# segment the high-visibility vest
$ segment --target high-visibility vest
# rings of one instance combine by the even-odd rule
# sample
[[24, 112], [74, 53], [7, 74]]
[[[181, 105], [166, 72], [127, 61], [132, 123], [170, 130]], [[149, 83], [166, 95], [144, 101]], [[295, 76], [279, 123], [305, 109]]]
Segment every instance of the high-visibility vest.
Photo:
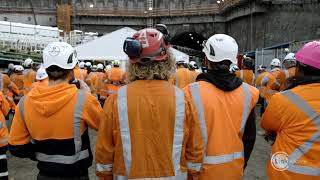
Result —
[[194, 72], [187, 70], [189, 69], [183, 68], [179, 69], [178, 69], [175, 75], [175, 83], [176, 87], [183, 88], [189, 84], [193, 83], [194, 81], [195, 83], [196, 77], [193, 73]]
[[[302, 180], [320, 179], [320, 167], [319, 162], [320, 142], [320, 108], [319, 103], [320, 97], [318, 93], [320, 88], [320, 83], [311, 84], [298, 86], [290, 90], [279, 93], [273, 97], [264, 114], [260, 125], [267, 131], [274, 131], [278, 134], [276, 140], [272, 147], [272, 153], [271, 160], [268, 164], [268, 177], [272, 180], [283, 179]], [[278, 166], [276, 162], [280, 162], [277, 155], [279, 153], [283, 155], [281, 159], [285, 164], [282, 164], [285, 166]], [[275, 169], [279, 167], [283, 169]]]
[[24, 95], [28, 94], [32, 89], [32, 85], [35, 81], [35, 79], [36, 73], [31, 69], [26, 69], [23, 73], [23, 83]]
[[[179, 89], [175, 87], [175, 96], [176, 98], [175, 103], [176, 107], [175, 112], [175, 118], [173, 138], [172, 151], [172, 159], [174, 171], [175, 176], [167, 177], [150, 177], [140, 178], [141, 180], [145, 179], [156, 180], [187, 180], [187, 172], [181, 172], [180, 165], [182, 149], [184, 133], [185, 104], [184, 97], [184, 93]], [[117, 103], [118, 114], [119, 120], [119, 124], [120, 134], [123, 152], [125, 170], [127, 175], [122, 175], [114, 174], [113, 178], [117, 180], [128, 180], [130, 176], [131, 172], [132, 160], [132, 155], [130, 130], [128, 116], [127, 91], [127, 86], [123, 86], [118, 90]], [[113, 167], [113, 164], [96, 164], [97, 173], [98, 172], [112, 171]], [[188, 162], [188, 168], [200, 170], [201, 164]]]
[[250, 85], [254, 86], [255, 82], [255, 76], [253, 72], [251, 71], [253, 70], [238, 70], [240, 71], [236, 71], [236, 73], [237, 77], [243, 80], [243, 82], [244, 82]]
[[[75, 154], [67, 156], [65, 155], [51, 155], [39, 152], [35, 152], [37, 161], [52, 163], [67, 164], [73, 164], [82, 160], [89, 157], [89, 149], [87, 149], [81, 150], [82, 144], [81, 134], [82, 110], [85, 102], [86, 96], [85, 92], [78, 90], [77, 95], [77, 100], [75, 105], [74, 114], [74, 120], [73, 118], [74, 124], [74, 136]], [[25, 96], [24, 96], [20, 99], [19, 106], [19, 110], [21, 117], [21, 118], [26, 124], [25, 119], [24, 111], [25, 103]], [[32, 142], [36, 142], [33, 139]]]
[[[231, 178], [230, 174], [235, 174], [231, 177], [238, 177], [240, 180], [243, 174], [244, 154], [242, 140], [242, 136], [244, 132], [246, 123], [251, 111], [258, 99], [258, 90], [254, 88], [256, 92], [255, 94], [252, 94], [250, 85], [243, 83], [241, 87], [243, 95], [243, 102], [235, 101], [241, 103], [243, 106], [241, 122], [237, 122], [235, 118], [232, 123], [234, 123], [234, 127], [237, 127], [240, 123], [240, 129], [235, 132], [232, 132], [233, 135], [232, 140], [226, 139], [225, 144], [215, 144], [214, 146], [220, 146], [224, 147], [229, 146], [234, 146], [233, 150], [227, 150], [224, 148], [213, 148], [214, 140], [210, 139], [209, 136], [217, 136], [216, 132], [213, 132], [212, 128], [207, 123], [211, 124], [212, 126], [216, 126], [216, 124], [223, 123], [224, 119], [216, 119], [212, 120], [206, 119], [205, 113], [224, 113], [215, 111], [210, 107], [205, 107], [202, 101], [204, 96], [208, 97], [209, 94], [202, 94], [200, 89], [201, 89], [200, 83], [208, 83], [200, 81], [192, 84], [189, 86], [191, 95], [195, 105], [200, 123], [205, 150], [205, 153], [203, 161], [203, 170], [200, 174], [200, 179], [206, 179], [210, 180], [216, 175], [218, 179], [222, 179]], [[223, 171], [225, 175], [217, 175], [217, 171]], [[221, 138], [223, 138], [224, 134], [221, 134]], [[234, 145], [230, 145], [230, 143], [235, 143]], [[214, 95], [209, 96], [214, 98]], [[241, 92], [239, 89], [238, 91], [240, 94]], [[236, 96], [239, 98], [242, 96]], [[213, 98], [212, 101], [216, 101]], [[235, 108], [234, 106], [229, 108]], [[207, 146], [210, 144], [210, 147]], [[215, 106], [213, 103], [213, 107]]]

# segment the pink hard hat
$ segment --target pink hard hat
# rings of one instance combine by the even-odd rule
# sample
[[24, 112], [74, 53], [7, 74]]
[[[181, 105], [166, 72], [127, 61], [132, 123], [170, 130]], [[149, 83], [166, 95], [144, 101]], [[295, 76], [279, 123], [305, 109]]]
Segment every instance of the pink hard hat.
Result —
[[320, 69], [320, 41], [314, 41], [306, 44], [297, 52], [295, 56], [297, 61], [310, 66]]

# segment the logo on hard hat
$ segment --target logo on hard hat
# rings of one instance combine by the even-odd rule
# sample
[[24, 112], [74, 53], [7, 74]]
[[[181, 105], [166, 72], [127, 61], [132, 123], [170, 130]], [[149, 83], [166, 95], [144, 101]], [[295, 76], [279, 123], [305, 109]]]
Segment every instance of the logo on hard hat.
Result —
[[60, 51], [60, 48], [57, 46], [52, 46], [50, 50], [48, 51], [51, 56], [55, 56], [59, 55]]
[[289, 157], [287, 153], [283, 152], [278, 152], [274, 154], [273, 154], [271, 158], [271, 164], [273, 168], [279, 171], [283, 171], [288, 169], [289, 165], [289, 160], [288, 156]]

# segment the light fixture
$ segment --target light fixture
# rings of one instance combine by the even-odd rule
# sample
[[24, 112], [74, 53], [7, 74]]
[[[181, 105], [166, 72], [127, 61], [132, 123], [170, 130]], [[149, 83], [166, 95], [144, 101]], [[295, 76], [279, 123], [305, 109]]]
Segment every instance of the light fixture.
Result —
[[198, 45], [200, 42], [201, 41], [197, 41]]
[[91, 3], [89, 7], [92, 8], [95, 6], [92, 4]]
[[192, 36], [191, 39], [194, 39]]
[[190, 36], [192, 36], [191, 32], [189, 35]]
[[218, 0], [217, 2], [219, 5], [220, 1]]
[[149, 7], [149, 11], [152, 11], [154, 9], [151, 7]]

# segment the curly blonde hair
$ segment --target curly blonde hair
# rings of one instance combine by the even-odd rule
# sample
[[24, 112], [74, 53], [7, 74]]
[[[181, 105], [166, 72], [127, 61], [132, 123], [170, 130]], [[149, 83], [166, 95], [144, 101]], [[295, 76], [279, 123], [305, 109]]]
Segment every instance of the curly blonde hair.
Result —
[[142, 64], [138, 63], [134, 64], [127, 63], [127, 69], [128, 81], [131, 82], [138, 80], [151, 80], [155, 79], [160, 80], [169, 80], [174, 72], [175, 64], [175, 59], [174, 57], [170, 52], [166, 61], [153, 61], [147, 64]]

